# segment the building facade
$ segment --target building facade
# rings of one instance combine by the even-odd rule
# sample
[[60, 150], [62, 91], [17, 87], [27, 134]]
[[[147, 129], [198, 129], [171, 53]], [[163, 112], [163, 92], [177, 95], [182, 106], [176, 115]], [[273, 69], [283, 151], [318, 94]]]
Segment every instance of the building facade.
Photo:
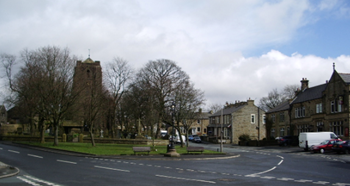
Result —
[[349, 120], [350, 114], [349, 110], [350, 100], [350, 73], [339, 73], [334, 69], [333, 73], [329, 81], [324, 84], [309, 88], [308, 83], [310, 82], [305, 77], [301, 81], [301, 90], [297, 92], [295, 98], [288, 104], [283, 106], [283, 109], [279, 110], [275, 108], [267, 112], [267, 116], [269, 120], [273, 120], [279, 116], [279, 113], [283, 113], [289, 117], [289, 124], [287, 120], [282, 124], [278, 122], [274, 122], [270, 131], [270, 135], [275, 137], [289, 134], [288, 133], [281, 133], [281, 126], [284, 126], [292, 130], [290, 134], [298, 136], [301, 132], [311, 132], [332, 131], [340, 137], [344, 139], [349, 139]]
[[254, 100], [249, 99], [245, 102], [241, 102], [237, 101], [233, 104], [226, 104], [223, 109], [209, 116], [208, 135], [209, 137], [214, 138], [221, 139], [221, 135], [226, 141], [224, 142], [229, 143], [238, 144], [240, 136], [245, 134], [250, 136], [250, 139], [255, 140], [261, 140], [266, 137], [265, 122], [265, 112], [258, 107], [254, 105]]

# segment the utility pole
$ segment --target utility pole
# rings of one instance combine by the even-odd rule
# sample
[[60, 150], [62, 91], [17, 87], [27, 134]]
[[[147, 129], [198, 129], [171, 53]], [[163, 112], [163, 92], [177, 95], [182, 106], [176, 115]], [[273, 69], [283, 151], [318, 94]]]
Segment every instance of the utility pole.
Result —
[[220, 152], [223, 152], [223, 111], [225, 107], [224, 106], [221, 112], [221, 127], [220, 142]]

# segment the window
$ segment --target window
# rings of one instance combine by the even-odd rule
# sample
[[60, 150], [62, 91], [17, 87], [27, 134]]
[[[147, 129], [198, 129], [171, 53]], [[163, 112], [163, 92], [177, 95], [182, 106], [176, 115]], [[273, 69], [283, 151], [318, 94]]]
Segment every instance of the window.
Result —
[[295, 108], [295, 118], [298, 118], [305, 117], [305, 107], [298, 107], [300, 108]]
[[255, 114], [251, 114], [251, 124], [254, 124], [255, 122]]
[[279, 122], [284, 122], [285, 118], [284, 119], [284, 115], [285, 117], [284, 112], [283, 112], [279, 114]]
[[271, 129], [271, 137], [275, 138], [275, 129]]
[[282, 138], [285, 134], [284, 133], [284, 128], [281, 128], [280, 131], [280, 135]]
[[344, 121], [338, 121], [334, 122], [331, 122], [330, 125], [330, 130], [336, 134], [336, 135], [340, 136], [344, 135], [343, 122]]
[[197, 132], [200, 132], [201, 130], [201, 128], [199, 127], [197, 127]]
[[275, 123], [275, 114], [272, 114], [271, 117], [272, 123]]
[[197, 123], [200, 124], [201, 122], [201, 120], [197, 120]]
[[263, 124], [266, 124], [266, 115], [264, 113], [262, 116]]
[[323, 131], [323, 127], [324, 125], [322, 121], [318, 121], [317, 123], [316, 121], [317, 131], [318, 132], [319, 132]]
[[331, 101], [331, 113], [335, 113], [337, 111], [336, 108], [337, 110], [336, 103], [335, 101]]
[[322, 103], [318, 103], [320, 104], [316, 104], [316, 113], [322, 113]]

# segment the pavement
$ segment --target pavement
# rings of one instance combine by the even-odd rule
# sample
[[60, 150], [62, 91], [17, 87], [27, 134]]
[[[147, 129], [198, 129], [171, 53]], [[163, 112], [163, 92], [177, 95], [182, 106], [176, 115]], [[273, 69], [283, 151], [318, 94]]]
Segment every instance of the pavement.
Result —
[[1, 162], [0, 163], [0, 179], [3, 178], [10, 177], [18, 174], [19, 173], [19, 169], [15, 167], [10, 166]]
[[[69, 151], [65, 151], [53, 149], [49, 149], [40, 147], [29, 146], [25, 145], [12, 143], [12, 145], [24, 146], [27, 147], [45, 151], [55, 153], [77, 156], [93, 158], [100, 158], [117, 159], [152, 160], [172, 160], [176, 161], [187, 160], [193, 160], [225, 159], [236, 158], [240, 156], [240, 155], [236, 153], [216, 154], [183, 154], [179, 157], [164, 157], [164, 155], [146, 155], [142, 154], [134, 155], [129, 155], [107, 156], [100, 156], [88, 154], [71, 152]], [[247, 150], [262, 151], [280, 153], [308, 153], [303, 151], [298, 147], [290, 147], [268, 146], [257, 147], [251, 146], [241, 146], [226, 144], [223, 146], [226, 148], [236, 148], [242, 150]], [[0, 179], [17, 175], [21, 171], [17, 168], [6, 164], [0, 161]], [[350, 155], [343, 155], [334, 154], [338, 160], [340, 159], [347, 163], [350, 163]], [[8, 144], [12, 142], [4, 142]]]

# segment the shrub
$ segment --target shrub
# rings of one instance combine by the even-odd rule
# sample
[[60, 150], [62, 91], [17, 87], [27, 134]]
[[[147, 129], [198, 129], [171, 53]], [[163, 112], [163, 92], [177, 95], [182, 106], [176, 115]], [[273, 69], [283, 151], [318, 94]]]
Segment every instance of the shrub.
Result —
[[250, 141], [251, 140], [249, 135], [247, 134], [243, 134], [239, 136], [239, 140], [242, 141]]

